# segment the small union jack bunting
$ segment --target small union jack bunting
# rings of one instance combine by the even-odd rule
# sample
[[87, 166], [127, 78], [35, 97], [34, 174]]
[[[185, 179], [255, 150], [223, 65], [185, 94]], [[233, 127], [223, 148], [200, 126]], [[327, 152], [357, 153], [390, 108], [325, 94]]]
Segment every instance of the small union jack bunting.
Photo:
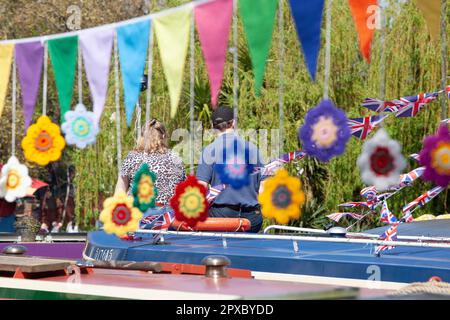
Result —
[[383, 116], [373, 116], [361, 118], [352, 118], [348, 119], [348, 125], [351, 131], [352, 135], [362, 140], [366, 139], [369, 133], [375, 129], [387, 116], [387, 115]]
[[[400, 223], [393, 223], [379, 238], [379, 240], [392, 241], [396, 241], [398, 240], [397, 236], [398, 228], [398, 224]], [[376, 247], [375, 254], [377, 255], [381, 252], [392, 249], [395, 247], [391, 245], [381, 245]]]
[[397, 218], [393, 215], [391, 211], [389, 210], [388, 205], [386, 201], [383, 201], [383, 206], [382, 206], [380, 218], [381, 222], [390, 224], [398, 222]]
[[412, 218], [412, 211], [414, 211], [416, 207], [422, 207], [442, 192], [445, 188], [438, 186], [436, 186], [421, 195], [406, 205], [404, 206], [402, 210], [403, 214], [402, 220], [411, 220]]
[[384, 112], [395, 112], [399, 111], [402, 106], [404, 106], [404, 102], [403, 102], [399, 100], [395, 100], [385, 101], [373, 98], [366, 98], [362, 104], [362, 106], [379, 113]]
[[336, 222], [339, 222], [340, 218], [348, 216], [351, 217], [354, 219], [359, 220], [364, 216], [356, 213], [344, 212], [336, 212], [338, 213], [334, 213], [327, 215], [328, 218]]
[[429, 103], [437, 99], [439, 92], [434, 92], [432, 93], [422, 93], [418, 95], [414, 96], [403, 97], [399, 99], [404, 103], [404, 104], [396, 114], [396, 117], [412, 117], [416, 116], [419, 111], [425, 106]]

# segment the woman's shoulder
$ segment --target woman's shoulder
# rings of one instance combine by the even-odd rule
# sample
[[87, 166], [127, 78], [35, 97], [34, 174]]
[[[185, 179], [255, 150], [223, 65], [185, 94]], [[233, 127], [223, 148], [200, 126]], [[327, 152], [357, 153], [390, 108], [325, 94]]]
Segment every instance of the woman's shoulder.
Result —
[[172, 150], [168, 150], [168, 153], [167, 153], [169, 157], [170, 157], [173, 162], [177, 163], [182, 164], [183, 162], [180, 156], [176, 151]]

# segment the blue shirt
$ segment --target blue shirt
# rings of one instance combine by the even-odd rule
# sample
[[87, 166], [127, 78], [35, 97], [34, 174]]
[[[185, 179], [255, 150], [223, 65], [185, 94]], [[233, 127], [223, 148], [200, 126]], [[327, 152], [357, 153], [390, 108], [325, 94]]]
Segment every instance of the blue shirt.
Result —
[[[229, 152], [240, 154], [244, 152], [246, 146], [249, 150], [249, 163], [257, 167], [263, 166], [263, 162], [258, 148], [250, 142], [244, 140], [234, 133], [225, 133], [218, 137], [209, 145], [204, 148], [196, 174], [196, 178], [213, 186], [223, 184], [214, 168], [214, 165], [230, 155]], [[213, 204], [226, 205], [239, 205], [242, 207], [254, 207], [258, 205], [257, 198], [261, 180], [261, 173], [254, 173], [250, 175], [250, 184], [239, 189], [233, 189], [230, 185], [218, 195]], [[224, 156], [224, 150], [229, 153]], [[237, 141], [237, 149], [235, 146], [235, 141]]]

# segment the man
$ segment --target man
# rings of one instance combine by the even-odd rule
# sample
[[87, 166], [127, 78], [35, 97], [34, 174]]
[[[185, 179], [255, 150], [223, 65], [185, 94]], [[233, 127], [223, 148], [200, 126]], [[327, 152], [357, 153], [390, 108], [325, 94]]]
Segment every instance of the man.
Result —
[[[244, 140], [235, 133], [233, 110], [227, 107], [218, 107], [212, 115], [213, 128], [217, 130], [218, 137], [209, 145], [204, 148], [196, 174], [197, 179], [206, 187], [219, 185], [223, 183], [215, 169], [215, 165], [221, 161], [225, 161], [229, 156], [234, 154], [241, 158], [245, 156], [244, 151], [247, 146], [249, 153], [246, 162], [257, 167], [263, 166], [259, 151], [255, 145], [250, 142]], [[251, 223], [251, 229], [248, 231], [255, 233], [259, 231], [263, 221], [257, 199], [261, 181], [261, 173], [252, 173], [250, 177], [250, 184], [244, 186], [238, 189], [235, 189], [228, 185], [215, 199], [209, 210], [209, 217], [238, 218], [240, 217], [248, 219]]]

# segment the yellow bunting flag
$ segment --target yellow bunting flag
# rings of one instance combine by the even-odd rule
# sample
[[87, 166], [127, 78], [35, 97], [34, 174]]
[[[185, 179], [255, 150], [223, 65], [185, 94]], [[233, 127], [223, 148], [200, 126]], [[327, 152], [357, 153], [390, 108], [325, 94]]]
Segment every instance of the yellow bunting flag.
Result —
[[422, 12], [424, 16], [432, 39], [435, 40], [439, 40], [440, 24], [441, 0], [415, 0], [417, 6]]
[[188, 8], [155, 18], [152, 22], [153, 23], [163, 67], [167, 82], [170, 96], [171, 106], [171, 118], [173, 118], [176, 114], [180, 98], [182, 87], [183, 74], [189, 41], [192, 7]]
[[13, 58], [14, 44], [6, 44], [4, 45], [0, 45], [0, 117], [1, 117], [4, 107], [6, 94], [8, 86], [11, 68], [12, 56]]

